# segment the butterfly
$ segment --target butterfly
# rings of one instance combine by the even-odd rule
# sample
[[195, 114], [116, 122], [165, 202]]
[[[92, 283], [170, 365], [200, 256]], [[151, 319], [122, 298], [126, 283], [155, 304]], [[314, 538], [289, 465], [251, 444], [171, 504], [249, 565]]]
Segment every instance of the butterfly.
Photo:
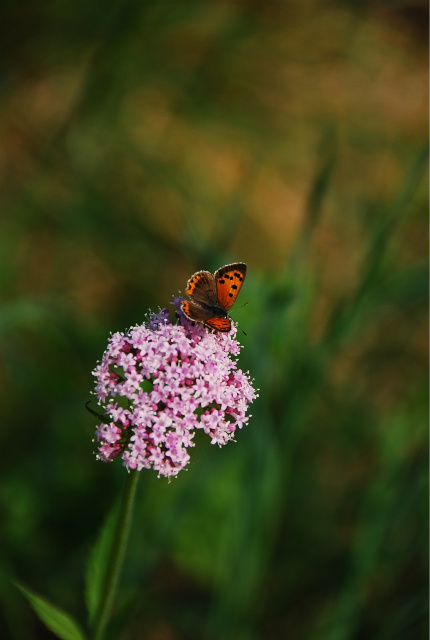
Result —
[[238, 262], [221, 267], [213, 275], [207, 271], [198, 271], [188, 280], [185, 292], [191, 299], [182, 301], [181, 308], [186, 317], [194, 321], [203, 323], [207, 327], [222, 332], [228, 332], [231, 328], [231, 321], [227, 311], [234, 305], [243, 284], [246, 275], [247, 267], [245, 263]]

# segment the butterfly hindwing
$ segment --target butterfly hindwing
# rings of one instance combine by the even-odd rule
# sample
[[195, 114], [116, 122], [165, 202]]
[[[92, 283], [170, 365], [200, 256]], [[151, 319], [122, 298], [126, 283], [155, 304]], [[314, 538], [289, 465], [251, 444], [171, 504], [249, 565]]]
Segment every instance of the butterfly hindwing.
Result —
[[206, 311], [204, 307], [197, 302], [190, 300], [184, 300], [181, 305], [181, 308], [184, 313], [189, 319], [197, 322], [201, 322], [205, 323], [212, 315]]
[[206, 326], [220, 332], [226, 332], [230, 331], [231, 327], [231, 322], [229, 318], [225, 317], [214, 317], [209, 319], [204, 322], [205, 326]]
[[187, 300], [182, 302], [181, 308], [185, 315], [191, 320], [197, 322], [202, 322], [204, 325], [221, 332], [226, 332], [230, 330], [231, 326], [231, 322], [229, 318], [225, 317], [214, 317], [210, 311], [202, 305], [200, 303]]
[[245, 263], [232, 263], [234, 264], [227, 265], [219, 269], [214, 276], [216, 284], [217, 294], [217, 298], [220, 305], [226, 310], [230, 309], [235, 302], [245, 279], [247, 267]]

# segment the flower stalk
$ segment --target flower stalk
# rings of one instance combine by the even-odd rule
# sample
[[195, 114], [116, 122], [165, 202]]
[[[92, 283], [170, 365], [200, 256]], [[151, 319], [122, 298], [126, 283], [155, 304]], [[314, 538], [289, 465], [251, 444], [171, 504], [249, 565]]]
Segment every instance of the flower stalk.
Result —
[[91, 640], [102, 640], [111, 614], [112, 606], [116, 592], [119, 576], [123, 562], [130, 529], [137, 484], [140, 472], [132, 470], [127, 475], [122, 497], [111, 551], [105, 576], [105, 581], [103, 588], [98, 610], [96, 614], [94, 624], [90, 636]]

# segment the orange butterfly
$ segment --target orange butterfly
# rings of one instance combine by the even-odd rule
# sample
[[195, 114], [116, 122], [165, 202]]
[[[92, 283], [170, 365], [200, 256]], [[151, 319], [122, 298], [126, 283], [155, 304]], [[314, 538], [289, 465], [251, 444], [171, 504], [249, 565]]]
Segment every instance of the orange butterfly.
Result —
[[228, 332], [231, 328], [231, 321], [227, 312], [234, 304], [242, 286], [246, 275], [247, 267], [245, 263], [232, 263], [217, 270], [214, 275], [207, 271], [196, 272], [188, 281], [185, 293], [189, 296], [190, 300], [183, 300], [181, 307], [183, 312], [189, 319], [198, 322], [202, 322], [205, 326], [220, 332]]

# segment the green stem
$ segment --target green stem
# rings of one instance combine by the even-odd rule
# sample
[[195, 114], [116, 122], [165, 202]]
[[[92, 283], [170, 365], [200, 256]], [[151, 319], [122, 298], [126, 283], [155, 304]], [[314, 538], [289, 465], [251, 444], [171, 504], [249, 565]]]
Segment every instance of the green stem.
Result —
[[139, 471], [130, 471], [127, 476], [124, 488], [110, 556], [107, 567], [105, 581], [99, 607], [95, 617], [94, 625], [90, 636], [92, 640], [102, 640], [111, 612], [113, 602], [116, 592], [119, 574], [122, 566], [131, 523], [133, 507], [139, 475]]

